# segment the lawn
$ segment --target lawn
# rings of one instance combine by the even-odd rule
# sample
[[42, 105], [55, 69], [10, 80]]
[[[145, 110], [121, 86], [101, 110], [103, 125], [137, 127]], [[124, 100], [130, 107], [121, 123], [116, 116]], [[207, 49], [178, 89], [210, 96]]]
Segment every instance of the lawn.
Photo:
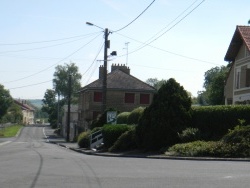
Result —
[[7, 137], [14, 137], [17, 133], [23, 126], [21, 125], [12, 125], [14, 126], [10, 126], [3, 129], [0, 129], [0, 138]]

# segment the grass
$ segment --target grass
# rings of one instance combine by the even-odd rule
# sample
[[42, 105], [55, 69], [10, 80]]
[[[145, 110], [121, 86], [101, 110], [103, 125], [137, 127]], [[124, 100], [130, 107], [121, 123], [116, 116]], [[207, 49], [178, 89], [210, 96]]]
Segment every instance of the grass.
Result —
[[17, 133], [23, 126], [21, 125], [12, 125], [14, 126], [7, 127], [3, 129], [0, 130], [0, 138], [10, 137], [14, 137]]

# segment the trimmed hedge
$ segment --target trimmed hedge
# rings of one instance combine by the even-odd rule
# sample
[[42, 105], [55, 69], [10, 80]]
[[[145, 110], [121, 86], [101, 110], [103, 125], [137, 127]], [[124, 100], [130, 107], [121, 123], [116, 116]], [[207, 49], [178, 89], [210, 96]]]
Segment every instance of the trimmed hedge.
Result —
[[250, 105], [234, 105], [230, 106], [226, 105], [228, 106], [208, 106], [192, 107], [192, 112], [191, 110], [192, 118], [192, 122], [191, 126], [197, 128], [198, 128], [201, 133], [201, 138], [205, 140], [218, 140], [222, 138], [228, 131], [228, 130], [233, 128], [234, 126], [238, 124], [238, 119], [244, 119], [246, 123], [246, 124], [250, 124]]
[[132, 111], [131, 112], [128, 117], [127, 122], [127, 124], [131, 125], [134, 124], [138, 124], [139, 120], [143, 113], [145, 109], [145, 107], [140, 107], [136, 108]]
[[89, 137], [91, 133], [89, 132], [91, 131], [85, 131], [87, 132], [83, 132], [79, 134], [77, 141], [79, 147], [82, 148], [89, 148], [90, 144]]
[[136, 141], [135, 132], [135, 128], [132, 129], [128, 131], [127, 131], [121, 135], [109, 150], [111, 152], [123, 151], [132, 150], [137, 148]]
[[106, 148], [110, 148], [117, 140], [121, 135], [127, 131], [131, 130], [133, 126], [119, 124], [115, 124], [111, 125], [110, 124], [106, 124], [105, 126], [104, 124], [102, 131], [103, 131], [103, 135], [104, 145]]
[[127, 124], [128, 120], [128, 116], [129, 116], [131, 112], [123, 112], [117, 115], [117, 124]]

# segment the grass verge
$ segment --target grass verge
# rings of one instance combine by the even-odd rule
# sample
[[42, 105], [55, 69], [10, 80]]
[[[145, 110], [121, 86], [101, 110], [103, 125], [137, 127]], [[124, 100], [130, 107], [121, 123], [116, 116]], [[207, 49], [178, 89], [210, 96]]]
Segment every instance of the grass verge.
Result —
[[0, 138], [10, 137], [14, 137], [17, 133], [23, 126], [21, 125], [12, 125], [14, 126], [7, 127], [3, 129], [0, 130]]

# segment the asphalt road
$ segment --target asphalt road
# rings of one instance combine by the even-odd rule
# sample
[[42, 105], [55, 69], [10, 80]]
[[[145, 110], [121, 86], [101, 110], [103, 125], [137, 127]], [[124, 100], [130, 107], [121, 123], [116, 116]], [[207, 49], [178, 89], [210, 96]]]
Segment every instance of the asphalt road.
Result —
[[46, 142], [44, 131], [45, 127], [25, 127], [18, 138], [14, 139], [13, 138], [8, 141], [0, 142], [0, 188], [89, 188], [156, 188], [160, 187], [169, 188], [217, 188], [247, 188], [250, 184], [250, 162], [199, 161], [156, 159], [109, 157], [94, 156], [81, 154]]

